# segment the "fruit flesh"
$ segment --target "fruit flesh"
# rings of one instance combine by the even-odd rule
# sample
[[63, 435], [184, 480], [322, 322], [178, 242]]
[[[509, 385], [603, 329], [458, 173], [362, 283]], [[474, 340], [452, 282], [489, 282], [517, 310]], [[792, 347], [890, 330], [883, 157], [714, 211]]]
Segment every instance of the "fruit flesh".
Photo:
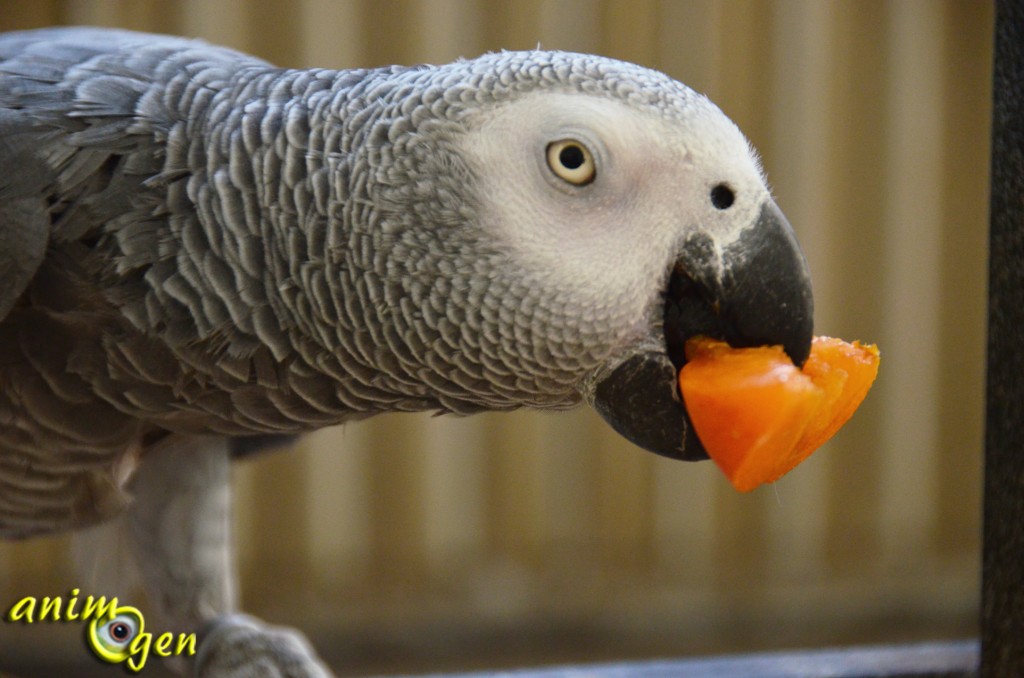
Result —
[[680, 388], [689, 415], [698, 436], [710, 456], [739, 491], [749, 491], [766, 482], [773, 482], [792, 469], [830, 438], [853, 414], [865, 397], [877, 374], [879, 359], [878, 347], [827, 337], [814, 337], [809, 357], [803, 369], [796, 368], [779, 345], [735, 349], [720, 341], [698, 336], [686, 343], [687, 362], [679, 373]]

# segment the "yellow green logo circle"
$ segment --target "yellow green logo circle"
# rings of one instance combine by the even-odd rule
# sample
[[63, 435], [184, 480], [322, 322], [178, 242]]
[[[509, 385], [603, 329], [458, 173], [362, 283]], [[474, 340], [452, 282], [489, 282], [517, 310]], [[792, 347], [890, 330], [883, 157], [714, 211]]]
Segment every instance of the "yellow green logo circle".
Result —
[[129, 657], [131, 653], [131, 644], [144, 630], [143, 616], [137, 608], [130, 606], [120, 606], [113, 610], [113, 616], [107, 619], [92, 619], [87, 628], [87, 636], [89, 643], [93, 650], [101, 659], [110, 663], [120, 663]]

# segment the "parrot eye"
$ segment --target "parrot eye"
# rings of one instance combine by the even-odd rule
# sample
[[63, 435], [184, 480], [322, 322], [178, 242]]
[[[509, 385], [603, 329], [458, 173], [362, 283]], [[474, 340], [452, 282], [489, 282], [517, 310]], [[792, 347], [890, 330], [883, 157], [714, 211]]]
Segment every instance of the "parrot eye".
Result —
[[732, 188], [725, 184], [721, 183], [713, 187], [710, 193], [711, 201], [715, 208], [722, 210], [727, 209], [733, 205], [735, 201], [735, 194]]
[[590, 183], [595, 179], [596, 169], [594, 161], [589, 150], [579, 141], [569, 139], [553, 142], [547, 146], [547, 163], [556, 176], [576, 186], [582, 186]]

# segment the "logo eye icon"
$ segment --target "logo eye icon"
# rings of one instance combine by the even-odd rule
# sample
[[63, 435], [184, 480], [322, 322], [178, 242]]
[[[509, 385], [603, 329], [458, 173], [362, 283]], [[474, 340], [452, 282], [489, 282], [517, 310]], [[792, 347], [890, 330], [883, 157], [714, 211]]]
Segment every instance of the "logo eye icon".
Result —
[[110, 637], [117, 642], [125, 642], [130, 640], [132, 636], [132, 628], [124, 621], [118, 621], [109, 625], [107, 630]]
[[132, 641], [144, 631], [143, 617], [138, 609], [130, 606], [122, 606], [115, 609], [113, 618], [106, 621], [98, 619], [93, 619], [87, 628], [87, 637], [92, 648], [99, 657], [107, 662], [118, 663], [128, 658], [131, 653], [130, 649]]

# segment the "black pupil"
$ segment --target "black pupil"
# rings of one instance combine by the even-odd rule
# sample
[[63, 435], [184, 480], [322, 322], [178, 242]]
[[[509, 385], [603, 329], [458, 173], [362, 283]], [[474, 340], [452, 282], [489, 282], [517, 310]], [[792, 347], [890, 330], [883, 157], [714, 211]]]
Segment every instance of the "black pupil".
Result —
[[710, 197], [713, 205], [718, 209], [723, 210], [733, 206], [735, 199], [735, 195], [732, 189], [728, 186], [724, 184], [717, 184], [711, 191]]
[[130, 629], [125, 623], [119, 623], [112, 626], [110, 630], [111, 636], [116, 640], [124, 640], [128, 638], [130, 634]]
[[585, 159], [583, 151], [578, 145], [566, 145], [559, 153], [559, 160], [562, 165], [568, 169], [573, 170], [577, 169], [583, 165]]

